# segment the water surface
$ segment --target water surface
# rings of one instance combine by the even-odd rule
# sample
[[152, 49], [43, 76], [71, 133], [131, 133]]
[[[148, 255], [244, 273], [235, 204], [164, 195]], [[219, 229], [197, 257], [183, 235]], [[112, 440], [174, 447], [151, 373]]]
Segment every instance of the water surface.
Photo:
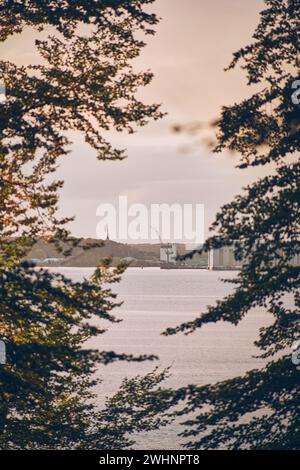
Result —
[[[121, 283], [113, 286], [113, 290], [118, 293], [118, 299], [124, 302], [121, 307], [115, 310], [115, 314], [124, 321], [109, 327], [109, 331], [92, 342], [93, 347], [105, 350], [136, 355], [145, 354], [154, 354], [160, 357], [158, 362], [128, 363], [121, 362], [100, 368], [99, 372], [104, 380], [98, 390], [99, 402], [103, 402], [104, 398], [117, 390], [123, 378], [150, 372], [157, 365], [163, 368], [171, 366], [171, 377], [166, 381], [166, 386], [179, 387], [190, 384], [208, 384], [239, 375], [251, 369], [260, 367], [264, 361], [252, 357], [260, 352], [252, 344], [258, 336], [259, 328], [269, 323], [269, 318], [261, 309], [253, 310], [237, 327], [223, 322], [208, 325], [188, 336], [182, 334], [166, 337], [160, 334], [168, 327], [174, 327], [183, 322], [191, 320], [204, 311], [207, 305], [214, 303], [232, 290], [231, 284], [221, 282], [221, 278], [231, 279], [238, 273], [230, 271], [182, 270], [161, 270], [157, 268], [129, 268], [123, 276]], [[176, 435], [181, 431], [179, 424], [174, 424], [169, 427], [155, 432], [139, 435], [136, 448], [153, 449], [179, 449], [182, 441]], [[75, 280], [91, 276], [93, 268], [60, 268], [59, 272]]]

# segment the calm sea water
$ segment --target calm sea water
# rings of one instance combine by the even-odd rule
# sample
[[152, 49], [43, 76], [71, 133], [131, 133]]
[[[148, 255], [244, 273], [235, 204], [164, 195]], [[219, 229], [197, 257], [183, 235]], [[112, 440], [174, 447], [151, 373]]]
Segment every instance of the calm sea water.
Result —
[[[231, 284], [221, 282], [221, 278], [233, 278], [237, 272], [194, 270], [161, 270], [157, 268], [129, 268], [123, 276], [121, 283], [114, 286], [113, 290], [118, 293], [118, 299], [125, 303], [114, 312], [124, 321], [118, 324], [109, 326], [109, 331], [93, 342], [92, 346], [104, 350], [129, 353], [134, 355], [153, 354], [159, 356], [159, 361], [139, 363], [118, 363], [100, 368], [99, 372], [103, 380], [98, 390], [99, 402], [103, 403], [105, 396], [110, 395], [117, 390], [124, 376], [131, 377], [149, 372], [158, 365], [162, 368], [171, 366], [171, 377], [166, 381], [167, 386], [179, 387], [190, 384], [203, 384], [212, 383], [241, 374], [251, 369], [260, 367], [264, 361], [252, 357], [260, 352], [252, 344], [258, 336], [259, 328], [270, 323], [267, 314], [260, 310], [254, 310], [236, 327], [223, 322], [206, 326], [192, 334], [187, 336], [180, 334], [168, 338], [161, 335], [165, 328], [175, 326], [192, 319], [205, 310], [206, 306], [214, 303], [232, 290]], [[154, 432], [141, 434], [137, 438], [136, 448], [149, 449], [181, 449], [182, 441], [176, 434], [181, 431], [180, 423], [175, 423], [171, 426]], [[93, 268], [62, 268], [57, 271], [75, 280], [90, 276]]]

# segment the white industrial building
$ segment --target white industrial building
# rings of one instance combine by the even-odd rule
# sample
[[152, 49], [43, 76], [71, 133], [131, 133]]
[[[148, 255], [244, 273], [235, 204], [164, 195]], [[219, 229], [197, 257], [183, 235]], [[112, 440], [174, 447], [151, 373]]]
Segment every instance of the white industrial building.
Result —
[[236, 260], [234, 255], [234, 251], [233, 247], [224, 247], [217, 249], [212, 249], [209, 251], [208, 264], [208, 269], [237, 269], [241, 268], [241, 261]]
[[[236, 259], [234, 253], [234, 248], [226, 246], [218, 249], [210, 249], [208, 253], [204, 252], [200, 254], [196, 253], [192, 259], [186, 259], [186, 260], [177, 262], [177, 249], [176, 244], [166, 243], [161, 244], [160, 253], [160, 257], [161, 265], [176, 265], [177, 268], [197, 268], [202, 269], [206, 267], [211, 270], [239, 270], [242, 266], [242, 261]], [[300, 255], [296, 255], [290, 262], [290, 266], [300, 266]], [[185, 248], [187, 253], [196, 249], [201, 249], [201, 246], [193, 245], [187, 245]]]

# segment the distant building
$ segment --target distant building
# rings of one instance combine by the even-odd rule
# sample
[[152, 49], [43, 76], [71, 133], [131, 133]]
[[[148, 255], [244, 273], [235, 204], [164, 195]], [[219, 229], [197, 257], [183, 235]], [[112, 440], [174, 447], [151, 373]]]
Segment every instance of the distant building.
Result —
[[291, 259], [290, 264], [292, 266], [296, 266], [296, 267], [300, 266], [300, 254], [297, 254]]
[[123, 258], [122, 257], [121, 262], [129, 263], [132, 263], [136, 261], [137, 261], [137, 259], [133, 257], [128, 256], [128, 257]]
[[[241, 269], [243, 262], [235, 259], [234, 251], [234, 247], [224, 247], [217, 249], [211, 249], [209, 253], [208, 265], [209, 269], [221, 270], [232, 269]], [[300, 255], [298, 254], [291, 259], [289, 263], [290, 266], [300, 266]]]
[[160, 262], [163, 264], [176, 264], [177, 252], [176, 244], [166, 243], [165, 244], [161, 244], [160, 251]]
[[65, 259], [63, 258], [45, 258], [43, 261], [44, 264], [51, 265], [59, 266], [60, 264], [64, 263]]
[[28, 261], [36, 265], [40, 265], [42, 262], [42, 260], [38, 258], [30, 258]]
[[46, 258], [42, 259], [38, 258], [30, 258], [28, 261], [33, 263], [38, 266], [61, 266], [65, 262], [65, 258]]
[[209, 253], [208, 260], [208, 265], [209, 269], [241, 269], [241, 261], [236, 261], [234, 254], [234, 247], [223, 247], [218, 249], [211, 249]]

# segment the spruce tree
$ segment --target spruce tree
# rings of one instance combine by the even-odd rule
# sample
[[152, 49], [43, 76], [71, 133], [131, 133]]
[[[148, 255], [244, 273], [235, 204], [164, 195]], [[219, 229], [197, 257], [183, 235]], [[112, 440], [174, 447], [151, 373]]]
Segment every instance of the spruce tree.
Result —
[[[135, 431], [155, 428], [164, 422], [156, 416], [157, 404], [152, 401], [150, 393], [162, 379], [165, 373], [153, 373], [135, 380], [126, 380], [115, 397], [109, 397], [105, 407], [99, 408], [95, 391], [97, 366], [118, 360], [139, 361], [153, 357], [138, 357], [101, 350], [101, 334], [105, 332], [105, 323], [118, 321], [111, 311], [118, 303], [108, 284], [119, 280], [124, 268], [109, 269], [109, 265], [97, 268], [91, 279], [76, 282], [44, 269], [39, 269], [24, 260], [29, 250], [42, 237], [60, 249], [71, 248], [75, 243], [66, 229], [67, 220], [57, 218], [58, 194], [63, 182], [55, 180], [55, 171], [60, 159], [70, 152], [70, 145], [66, 131], [79, 131], [101, 159], [121, 159], [125, 151], [113, 148], [102, 133], [112, 129], [131, 132], [137, 127], [161, 116], [158, 105], [145, 105], [135, 97], [138, 88], [148, 84], [153, 76], [148, 72], [134, 72], [131, 61], [139, 55], [143, 46], [142, 35], [153, 34], [157, 18], [145, 9], [153, 0], [108, 1], [98, 0], [6, 1], [0, 0], [0, 41], [6, 41], [12, 34], [21, 34], [28, 26], [36, 32], [35, 44], [40, 58], [39, 65], [19, 66], [7, 60], [0, 60], [0, 76], [6, 87], [6, 99], [0, 103], [0, 336], [7, 346], [7, 363], [0, 366], [0, 449], [87, 449], [124, 448], [131, 444], [129, 435]], [[86, 343], [93, 338], [100, 340], [98, 349], [87, 348]]]
[[176, 401], [186, 400], [185, 406], [178, 414], [193, 416], [185, 422], [184, 436], [188, 438], [185, 445], [190, 448], [265, 449], [300, 449], [300, 371], [292, 361], [292, 345], [299, 339], [300, 317], [299, 241], [300, 229], [299, 193], [300, 177], [299, 155], [300, 145], [300, 100], [298, 100], [300, 71], [299, 58], [300, 8], [299, 0], [265, 0], [265, 9], [261, 12], [259, 24], [253, 36], [253, 42], [235, 53], [229, 70], [240, 64], [246, 74], [249, 86], [254, 85], [256, 90], [251, 97], [231, 106], [224, 106], [217, 124], [217, 137], [216, 152], [227, 150], [235, 152], [239, 159], [239, 167], [243, 172], [254, 166], [269, 168], [269, 174], [247, 187], [230, 203], [221, 208], [212, 227], [214, 234], [208, 239], [204, 249], [233, 247], [236, 259], [242, 261], [243, 267], [234, 281], [234, 292], [210, 307], [194, 320], [168, 330], [165, 334], [174, 334], [180, 332], [190, 333], [208, 323], [224, 321], [237, 325], [253, 308], [262, 307], [273, 321], [270, 326], [261, 329], [259, 338], [256, 344], [268, 362], [265, 368], [249, 371], [246, 375], [212, 385], [201, 387], [193, 386], [178, 390], [172, 398]]

